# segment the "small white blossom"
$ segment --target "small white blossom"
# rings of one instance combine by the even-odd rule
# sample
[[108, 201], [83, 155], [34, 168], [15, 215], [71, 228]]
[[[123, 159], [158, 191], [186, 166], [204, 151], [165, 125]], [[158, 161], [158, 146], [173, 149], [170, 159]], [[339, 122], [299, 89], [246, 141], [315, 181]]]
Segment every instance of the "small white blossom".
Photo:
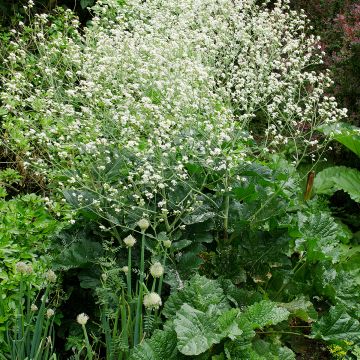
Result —
[[82, 325], [86, 325], [87, 321], [89, 320], [89, 316], [84, 313], [80, 313], [82, 314], [77, 315], [77, 320], [78, 324]]
[[131, 235], [128, 236], [123, 240], [126, 246], [130, 248], [134, 246], [136, 242], [136, 239]]
[[160, 262], [156, 262], [150, 266], [150, 271], [151, 275], [155, 278], [160, 278], [164, 273], [164, 269], [161, 263]]
[[171, 240], [164, 240], [163, 243], [165, 248], [170, 248], [172, 244]]
[[54, 271], [52, 270], [50, 270], [46, 272], [45, 277], [48, 282], [55, 283], [57, 278], [57, 277]]
[[39, 309], [38, 308], [35, 304], [31, 304], [30, 310], [33, 312], [35, 312]]
[[158, 309], [162, 304], [161, 298], [157, 293], [153, 292], [150, 293], [145, 295], [143, 299], [143, 303], [146, 308], [151, 309]]
[[47, 309], [46, 313], [46, 317], [48, 318], [52, 317], [55, 313], [56, 312], [52, 309], [50, 308], [48, 309]]
[[33, 268], [32, 268], [31, 264], [26, 264], [25, 262], [19, 261], [21, 262], [16, 263], [16, 268], [17, 272], [21, 273], [22, 274], [31, 274], [33, 272]]
[[148, 228], [150, 225], [149, 221], [147, 219], [144, 218], [140, 219], [137, 223], [137, 224], [140, 228], [142, 232], [145, 232]]
[[121, 271], [125, 273], [126, 274], [127, 274], [129, 269], [128, 266], [123, 266], [121, 269]]

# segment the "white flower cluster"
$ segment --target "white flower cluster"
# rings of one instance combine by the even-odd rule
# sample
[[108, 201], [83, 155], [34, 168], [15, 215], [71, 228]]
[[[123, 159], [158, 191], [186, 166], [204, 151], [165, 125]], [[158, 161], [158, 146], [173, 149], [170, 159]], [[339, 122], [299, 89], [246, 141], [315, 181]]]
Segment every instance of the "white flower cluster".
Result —
[[143, 299], [143, 303], [146, 309], [157, 309], [162, 305], [162, 301], [160, 296], [156, 293], [155, 292], [151, 292], [151, 293], [145, 295]]
[[[4, 117], [3, 126], [7, 143], [24, 160], [23, 167], [31, 166], [40, 174], [54, 177], [61, 166], [74, 170], [67, 183], [59, 182], [60, 187], [70, 187], [79, 203], [102, 211], [101, 202], [78, 194], [76, 190], [86, 188], [101, 195], [116, 214], [123, 210], [129, 193], [140, 208], [148, 201], [156, 201], [164, 219], [170, 210], [165, 194], [188, 179], [187, 165], [195, 163], [218, 172], [229, 171], [247, 156], [245, 131], [253, 120], [261, 115], [264, 131], [259, 137], [266, 152], [293, 143], [294, 161], [299, 162], [306, 151], [314, 156], [320, 145], [314, 135], [315, 128], [321, 124], [335, 122], [346, 114], [344, 110], [338, 110], [335, 99], [325, 96], [325, 89], [331, 82], [327, 75], [308, 70], [311, 65], [321, 62], [321, 56], [316, 47], [317, 37], [305, 37], [306, 20], [304, 15], [290, 10], [287, 1], [277, 1], [272, 10], [257, 5], [255, 0], [154, 0], [150, 1], [130, 0], [120, 6], [115, 0], [99, 1], [95, 8], [97, 15], [82, 36], [77, 29], [77, 22], [69, 12], [64, 13], [70, 30], [50, 36], [46, 33], [43, 19], [39, 16], [34, 25], [34, 41], [37, 45], [38, 53], [29, 70], [26, 45], [23, 40], [13, 41], [13, 50], [6, 62], [9, 75], [1, 79], [4, 85], [0, 95], [7, 113]], [[173, 212], [183, 211], [184, 204], [170, 204]], [[108, 173], [117, 175], [114, 181], [107, 181]], [[195, 198], [186, 206], [193, 210]]]

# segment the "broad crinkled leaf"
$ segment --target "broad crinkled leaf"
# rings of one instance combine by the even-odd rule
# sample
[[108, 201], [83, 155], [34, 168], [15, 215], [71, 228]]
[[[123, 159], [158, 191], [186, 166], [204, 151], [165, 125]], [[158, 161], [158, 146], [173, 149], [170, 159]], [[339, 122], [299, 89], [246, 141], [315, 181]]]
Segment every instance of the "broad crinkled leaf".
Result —
[[300, 296], [288, 303], [281, 303], [280, 305], [289, 311], [291, 315], [300, 319], [304, 321], [311, 322], [316, 320], [317, 318], [317, 313], [311, 301], [307, 300], [306, 300], [304, 296]]
[[338, 122], [338, 123], [330, 125], [325, 126], [320, 129], [324, 134], [330, 136], [334, 139], [342, 144], [352, 151], [358, 156], [360, 157], [360, 128], [347, 123]]
[[130, 360], [179, 360], [184, 357], [178, 353], [176, 345], [177, 341], [176, 334], [174, 330], [167, 329], [163, 331], [157, 330], [150, 339], [146, 340], [136, 347], [135, 347], [131, 353]]
[[348, 313], [358, 318], [360, 317], [360, 265], [360, 254], [355, 254], [355, 255], [334, 266], [327, 266], [327, 264], [319, 264], [315, 270], [315, 284], [317, 293], [327, 297], [335, 304], [339, 304], [343, 305]]
[[196, 275], [186, 282], [183, 289], [172, 293], [166, 302], [162, 313], [168, 318], [174, 317], [176, 313], [181, 307], [182, 305], [186, 303], [190, 305], [194, 308], [201, 311], [206, 311], [210, 305], [216, 305], [219, 309], [224, 308], [222, 309], [230, 308], [219, 282], [215, 280], [211, 280], [199, 275]]
[[349, 194], [349, 195], [355, 202], [360, 202], [360, 171], [355, 169], [342, 166], [333, 166], [325, 169], [318, 173], [316, 177], [314, 182], [314, 186], [316, 193], [320, 194], [324, 194], [331, 195], [336, 191], [341, 190]]
[[336, 262], [340, 256], [340, 251], [336, 248], [340, 241], [346, 241], [349, 237], [349, 233], [345, 231], [345, 229], [336, 223], [332, 216], [326, 212], [315, 212], [317, 213], [306, 214], [298, 213], [298, 228], [300, 235], [294, 244], [297, 251], [306, 251], [308, 261], [314, 261], [330, 259], [334, 262]]
[[236, 360], [295, 360], [295, 354], [288, 348], [282, 346], [277, 343], [272, 343], [259, 339], [244, 345], [239, 341], [226, 342], [225, 347], [225, 352], [227, 355], [227, 359]]
[[254, 329], [258, 328], [262, 328], [269, 325], [274, 325], [285, 320], [287, 320], [290, 313], [288, 310], [283, 307], [279, 307], [276, 303], [268, 300], [263, 300], [248, 307], [245, 312], [240, 315], [240, 319], [244, 318], [251, 324]]
[[198, 355], [205, 352], [213, 345], [219, 343], [223, 338], [227, 337], [234, 338], [242, 334], [242, 332], [237, 325], [236, 320], [239, 314], [239, 311], [235, 309], [231, 309], [222, 313], [221, 314], [215, 305], [210, 306], [207, 312], [203, 312], [195, 309], [187, 304], [183, 304], [177, 313], [174, 322], [176, 332], [178, 340], [178, 348], [181, 353], [189, 356]]
[[360, 324], [358, 320], [350, 316], [345, 310], [343, 306], [335, 306], [330, 309], [328, 314], [324, 316], [317, 322], [313, 326], [312, 333], [312, 337], [318, 339], [322, 339], [328, 341], [336, 341], [343, 340], [350, 341], [356, 343], [360, 343]]

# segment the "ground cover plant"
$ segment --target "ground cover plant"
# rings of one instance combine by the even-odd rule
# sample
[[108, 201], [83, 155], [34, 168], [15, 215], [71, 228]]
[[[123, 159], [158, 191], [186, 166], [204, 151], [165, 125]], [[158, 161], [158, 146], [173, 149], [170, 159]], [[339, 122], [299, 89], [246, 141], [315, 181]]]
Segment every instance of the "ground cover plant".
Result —
[[[44, 267], [47, 281], [39, 287], [29, 274], [27, 263], [8, 253], [21, 286], [14, 296], [17, 322], [4, 321], [3, 358], [63, 359], [295, 359], [309, 350], [321, 358], [358, 358], [360, 342], [359, 304], [359, 254], [348, 227], [332, 217], [323, 198], [304, 199], [301, 177], [296, 168], [306, 160], [313, 164], [321, 159], [328, 140], [320, 130], [338, 123], [347, 115], [326, 92], [331, 83], [328, 74], [312, 70], [323, 60], [318, 38], [305, 35], [308, 24], [304, 13], [292, 11], [286, 1], [258, 5], [256, 1], [130, 1], [99, 1], [92, 9], [94, 17], [84, 30], [72, 12], [59, 9], [57, 17], [37, 14], [29, 24], [19, 24], [8, 43], [1, 80], [2, 151], [14, 159], [3, 177], [16, 183], [17, 175], [33, 181], [43, 196], [40, 212], [48, 221], [45, 233], [50, 248], [39, 249], [39, 255], [48, 253], [51, 269]], [[20, 201], [4, 193], [4, 207]], [[37, 236], [28, 245], [36, 249]], [[41, 216], [32, 216], [31, 224]]]

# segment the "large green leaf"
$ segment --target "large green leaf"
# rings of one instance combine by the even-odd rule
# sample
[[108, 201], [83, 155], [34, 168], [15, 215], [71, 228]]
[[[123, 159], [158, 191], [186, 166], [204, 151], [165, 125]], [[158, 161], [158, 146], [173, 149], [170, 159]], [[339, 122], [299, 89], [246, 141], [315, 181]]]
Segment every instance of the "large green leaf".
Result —
[[240, 315], [240, 319], [244, 318], [250, 323], [252, 324], [253, 329], [262, 328], [269, 325], [274, 325], [278, 323], [288, 319], [290, 312], [286, 309], [277, 305], [277, 304], [271, 301], [267, 300], [263, 300], [252, 305], [247, 308], [245, 312]]
[[318, 173], [315, 179], [314, 184], [315, 191], [319, 194], [325, 194], [330, 195], [339, 190], [343, 190], [344, 192], [348, 193], [351, 198], [356, 202], [360, 202], [360, 171], [350, 168], [343, 166], [333, 166], [325, 169]]
[[257, 339], [245, 345], [238, 341], [226, 342], [225, 347], [226, 359], [237, 360], [295, 360], [295, 355], [289, 348], [281, 346], [278, 342], [271, 343], [260, 339]]
[[213, 345], [218, 343], [227, 336], [233, 339], [242, 334], [242, 332], [237, 325], [236, 320], [239, 314], [239, 310], [235, 309], [231, 309], [221, 313], [215, 305], [210, 306], [206, 313], [195, 309], [187, 304], [183, 304], [177, 313], [174, 322], [178, 340], [178, 348], [181, 353], [189, 356], [198, 355], [205, 352]]
[[322, 339], [328, 341], [337, 341], [342, 340], [351, 341], [355, 343], [359, 343], [360, 339], [360, 324], [358, 320], [351, 317], [345, 310], [343, 306], [335, 306], [330, 309], [328, 314], [323, 317], [317, 322], [313, 326], [312, 332], [312, 336], [317, 339]]
[[164, 306], [163, 313], [167, 318], [171, 318], [175, 316], [176, 312], [180, 309], [182, 305], [186, 303], [198, 310], [206, 312], [210, 305], [216, 305], [220, 309], [230, 308], [219, 282], [215, 280], [211, 280], [199, 275], [196, 275], [185, 283], [185, 285], [183, 289], [171, 294]]
[[360, 157], [360, 128], [354, 126], [349, 124], [340, 122], [336, 124], [326, 126], [320, 129], [324, 134], [330, 136], [345, 146], [352, 151], [358, 156]]
[[179, 354], [176, 347], [177, 341], [176, 334], [174, 330], [167, 329], [163, 331], [156, 331], [151, 338], [143, 342], [139, 346], [135, 347], [130, 356], [130, 360], [179, 360], [183, 358], [181, 354]]
[[315, 279], [314, 283], [317, 293], [320, 295], [326, 296], [333, 304], [340, 304], [344, 306], [349, 314], [360, 318], [360, 265], [360, 254], [355, 253], [354, 255], [337, 264], [334, 266], [328, 266], [331, 264], [322, 263], [317, 266], [314, 271]]
[[334, 262], [336, 262], [340, 256], [340, 252], [337, 246], [340, 241], [346, 242], [349, 237], [349, 233], [344, 228], [337, 224], [332, 216], [326, 212], [318, 212], [309, 214], [298, 213], [298, 229], [299, 233], [294, 235], [297, 237], [295, 249], [297, 251], [305, 251], [307, 254], [307, 259], [310, 261], [314, 261], [330, 259]]

